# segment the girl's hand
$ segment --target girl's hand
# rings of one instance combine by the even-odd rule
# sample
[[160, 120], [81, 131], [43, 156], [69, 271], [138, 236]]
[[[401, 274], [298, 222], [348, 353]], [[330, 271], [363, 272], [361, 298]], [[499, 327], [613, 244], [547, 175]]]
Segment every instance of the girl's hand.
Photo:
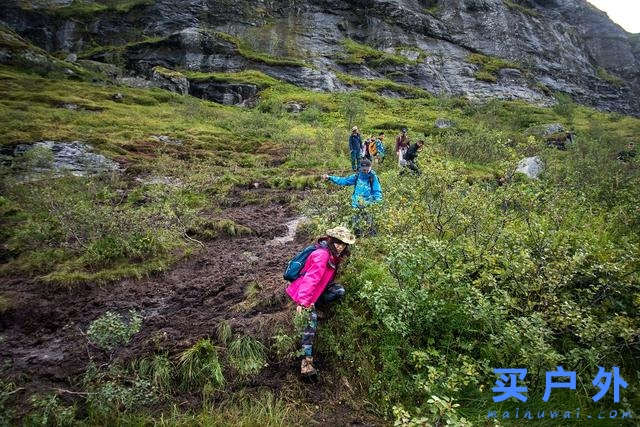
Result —
[[323, 174], [322, 177], [322, 179], [327, 180], [329, 179], [329, 175], [325, 174]]
[[302, 305], [297, 305], [296, 310], [297, 313], [300, 314], [301, 314], [304, 308]]

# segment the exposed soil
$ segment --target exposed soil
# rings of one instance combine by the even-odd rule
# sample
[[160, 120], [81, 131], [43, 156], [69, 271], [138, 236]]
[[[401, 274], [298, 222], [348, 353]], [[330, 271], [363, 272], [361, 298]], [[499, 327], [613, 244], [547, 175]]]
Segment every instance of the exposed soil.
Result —
[[[216, 326], [224, 319], [230, 323], [234, 334], [255, 336], [267, 345], [277, 325], [290, 321], [293, 307], [284, 291], [286, 283], [281, 276], [286, 263], [308, 239], [292, 230], [299, 217], [277, 194], [258, 195], [264, 203], [245, 205], [244, 200], [255, 199], [254, 194], [247, 198], [247, 191], [232, 195], [232, 201], [219, 217], [231, 219], [254, 230], [254, 236], [225, 237], [205, 242], [205, 248], [166, 272], [143, 280], [125, 280], [102, 287], [90, 284], [72, 288], [53, 286], [22, 278], [0, 278], [0, 293], [11, 301], [12, 307], [0, 317], [0, 357], [5, 363], [3, 374], [25, 386], [24, 394], [49, 391], [56, 388], [73, 389], [73, 378], [81, 377], [91, 359], [97, 363], [138, 358], [163, 350], [174, 356], [203, 337], [215, 337]], [[332, 378], [328, 369], [323, 370], [327, 375], [314, 384], [306, 384], [297, 377], [298, 362], [270, 360], [269, 365], [248, 387], [267, 387], [279, 395], [283, 389], [294, 387], [302, 390], [303, 404], [315, 409], [314, 420], [321, 424], [353, 425], [378, 423], [375, 418], [343, 401], [342, 396], [350, 394], [347, 380]], [[108, 310], [125, 314], [131, 309], [143, 314], [142, 329], [127, 346], [110, 355], [90, 344], [85, 334], [91, 322]], [[259, 287], [258, 296], [250, 301], [245, 298], [246, 287], [250, 285]]]

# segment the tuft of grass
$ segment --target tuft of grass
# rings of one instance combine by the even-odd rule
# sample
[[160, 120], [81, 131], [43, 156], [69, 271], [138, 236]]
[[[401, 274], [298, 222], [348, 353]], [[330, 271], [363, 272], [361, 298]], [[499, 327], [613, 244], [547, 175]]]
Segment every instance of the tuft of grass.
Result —
[[224, 320], [223, 319], [218, 325], [216, 329], [217, 336], [219, 341], [223, 344], [226, 345], [229, 340], [232, 336], [232, 330], [231, 326], [228, 321]]
[[12, 304], [10, 300], [7, 297], [0, 295], [0, 315], [3, 314], [12, 308]]
[[181, 78], [186, 76], [183, 73], [160, 66], [155, 66], [152, 70], [160, 75], [164, 77], [171, 78]]
[[497, 76], [494, 74], [490, 73], [486, 71], [477, 71], [474, 75], [474, 77], [478, 80], [487, 81], [485, 82], [493, 83], [497, 82]]
[[236, 370], [240, 377], [246, 378], [258, 374], [266, 364], [265, 346], [262, 343], [248, 336], [243, 336], [232, 341], [227, 351], [229, 364]]
[[57, 7], [52, 7], [41, 9], [46, 13], [60, 19], [79, 18], [87, 18], [99, 14], [113, 12], [123, 14], [130, 12], [134, 8], [139, 7], [153, 5], [156, 0], [106, 0], [101, 2], [82, 0], [74, 0], [68, 5]]
[[378, 67], [388, 65], [416, 65], [418, 61], [413, 61], [401, 55], [393, 54], [378, 50], [370, 46], [359, 43], [349, 38], [345, 38], [340, 42], [346, 53], [336, 60], [340, 64], [362, 64], [366, 63], [371, 66]]
[[378, 92], [386, 90], [393, 91], [404, 95], [408, 97], [413, 97], [417, 98], [422, 97], [429, 97], [431, 96], [427, 91], [413, 86], [397, 83], [387, 79], [367, 79], [343, 73], [336, 72], [336, 76], [342, 81], [347, 84], [359, 87], [365, 91], [372, 92]]
[[244, 57], [252, 61], [264, 63], [269, 65], [292, 66], [302, 67], [306, 66], [305, 62], [300, 59], [276, 57], [263, 52], [256, 51], [245, 41], [239, 38], [229, 34], [221, 32], [216, 32], [215, 36], [234, 45], [239, 53]]
[[531, 8], [522, 5], [516, 2], [519, 0], [503, 0], [503, 3], [506, 5], [511, 9], [532, 17], [538, 17], [541, 15], [537, 11]]
[[141, 378], [149, 378], [154, 387], [159, 388], [157, 389], [168, 391], [171, 384], [173, 373], [173, 367], [168, 357], [163, 354], [158, 354], [150, 358], [144, 358], [133, 362], [132, 366]]
[[606, 81], [612, 85], [617, 87], [619, 88], [625, 86], [625, 82], [620, 78], [612, 74], [602, 67], [598, 67], [597, 72], [597, 76], [602, 80]]
[[478, 65], [479, 66], [478, 70], [475, 74], [475, 77], [480, 80], [487, 81], [492, 83], [497, 81], [497, 74], [500, 69], [507, 68], [512, 68], [522, 70], [522, 66], [515, 62], [502, 59], [502, 58], [493, 57], [477, 53], [472, 53], [467, 58], [467, 62]]
[[254, 231], [250, 228], [237, 223], [230, 219], [221, 219], [217, 220], [203, 219], [199, 219], [194, 226], [187, 231], [188, 234], [204, 238], [212, 239], [217, 237], [224, 236], [236, 237], [241, 236], [254, 234]]
[[179, 362], [183, 383], [187, 387], [208, 385], [216, 388], [224, 385], [225, 381], [222, 365], [218, 356], [218, 351], [210, 339], [201, 339], [194, 345], [183, 352], [179, 358]]

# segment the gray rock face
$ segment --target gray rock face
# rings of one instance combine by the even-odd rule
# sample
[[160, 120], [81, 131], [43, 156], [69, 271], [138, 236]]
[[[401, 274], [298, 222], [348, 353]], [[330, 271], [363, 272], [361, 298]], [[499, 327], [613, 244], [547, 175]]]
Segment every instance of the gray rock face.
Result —
[[179, 75], [167, 75], [154, 69], [151, 79], [151, 82], [157, 87], [164, 89], [184, 95], [188, 94], [190, 85], [188, 80], [185, 76]]
[[305, 108], [305, 106], [301, 103], [293, 101], [287, 102], [284, 106], [285, 111], [296, 114], [302, 112]]
[[[342, 91], [351, 89], [341, 81], [335, 71], [367, 78], [390, 78], [398, 82], [417, 86], [435, 94], [461, 95], [480, 100], [489, 98], [522, 99], [542, 105], [550, 105], [555, 101], [539, 88], [541, 83], [550, 90], [568, 93], [577, 101], [603, 110], [640, 115], [640, 38], [627, 33], [585, 0], [518, 0], [516, 8], [501, 0], [443, 0], [426, 2], [413, 0], [362, 0], [346, 2], [335, 0], [311, 0], [304, 2], [252, 0], [230, 4], [225, 0], [155, 0], [153, 4], [135, 7], [125, 14], [110, 12], [60, 19], [39, 9], [35, 0], [8, 0], [0, 14], [0, 18], [19, 33], [48, 51], [81, 52], [97, 39], [104, 45], [126, 45], [121, 56], [128, 73], [150, 79], [154, 66], [203, 71], [235, 71], [255, 69], [290, 83], [317, 91]], [[341, 41], [347, 38], [405, 58], [409, 61], [345, 63]], [[472, 52], [512, 61], [516, 64], [495, 72], [496, 83], [476, 79], [479, 66], [468, 61]], [[283, 65], [244, 53], [233, 43], [214, 35], [217, 30], [243, 39], [246, 47], [273, 57], [294, 57], [305, 60], [306, 66]], [[622, 86], [602, 77], [601, 69], [622, 80]], [[113, 59], [109, 54], [97, 54], [92, 59], [102, 61]], [[21, 4], [33, 1], [35, 8], [27, 11]], [[162, 38], [129, 45], [146, 37]], [[424, 10], [435, 4], [439, 7], [436, 12]], [[174, 87], [170, 90], [183, 91], [183, 87]]]
[[30, 170], [26, 171], [26, 175], [31, 177], [43, 174], [52, 173], [59, 175], [63, 173], [69, 173], [76, 176], [85, 176], [98, 173], [119, 170], [120, 166], [115, 162], [100, 154], [92, 153], [93, 147], [78, 141], [68, 142], [43, 141], [30, 144], [21, 144], [16, 146], [12, 154], [15, 160], [27, 154], [32, 153], [35, 148], [39, 150], [37, 157], [30, 162]]
[[437, 118], [434, 124], [435, 128], [442, 129], [449, 128], [454, 126], [454, 123], [450, 120], [441, 118]]
[[544, 138], [546, 138], [554, 134], [566, 131], [563, 125], [559, 123], [551, 123], [549, 124], [545, 124], [532, 127], [528, 129], [525, 133], [529, 135], [535, 135]]
[[258, 93], [257, 86], [249, 84], [235, 84], [212, 81], [207, 81], [203, 82], [193, 81], [190, 85], [190, 94], [203, 99], [211, 100], [224, 105], [245, 105], [255, 99]]
[[539, 175], [543, 169], [543, 162], [539, 157], [535, 156], [536, 157], [528, 157], [521, 160], [518, 164], [516, 168], [516, 172], [523, 173], [528, 177], [532, 179], [537, 179]]

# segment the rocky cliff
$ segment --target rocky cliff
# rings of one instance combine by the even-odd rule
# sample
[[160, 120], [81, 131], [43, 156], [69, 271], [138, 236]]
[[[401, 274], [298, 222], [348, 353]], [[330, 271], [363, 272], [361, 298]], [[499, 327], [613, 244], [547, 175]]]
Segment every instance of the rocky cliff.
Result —
[[81, 59], [116, 64], [125, 76], [141, 77], [163, 87], [184, 93], [201, 94], [214, 93], [232, 103], [245, 102], [240, 93], [254, 93], [252, 88], [235, 88], [234, 94], [225, 96], [219, 87], [189, 89], [187, 81], [158, 84], [157, 66], [172, 70], [211, 72], [257, 69], [271, 76], [303, 87], [324, 91], [345, 91], [367, 83], [368, 79], [382, 79], [396, 83], [384, 94], [403, 97], [409, 94], [393, 87], [413, 86], [437, 94], [463, 95], [473, 99], [499, 98], [522, 99], [541, 104], [550, 104], [556, 91], [568, 93], [577, 101], [604, 110], [640, 116], [640, 37], [625, 31], [584, 0], [361, 0], [353, 1], [317, 0], [105, 0], [94, 2], [75, 0], [10, 0], [0, 13], [0, 20], [35, 45], [59, 56], [74, 52]]

